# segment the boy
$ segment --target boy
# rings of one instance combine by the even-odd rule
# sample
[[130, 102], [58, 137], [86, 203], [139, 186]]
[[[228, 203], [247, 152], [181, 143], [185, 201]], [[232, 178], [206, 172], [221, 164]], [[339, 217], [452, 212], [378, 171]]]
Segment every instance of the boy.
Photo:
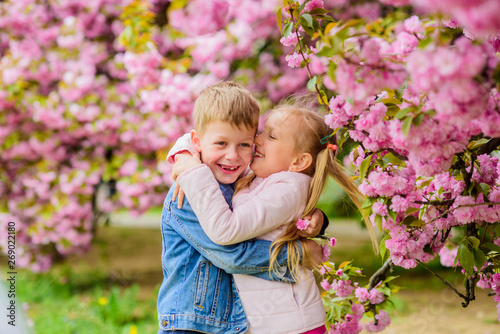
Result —
[[[261, 240], [248, 241], [237, 245], [223, 246], [216, 245], [206, 236], [189, 204], [185, 200], [182, 209], [178, 209], [176, 201], [172, 201], [173, 186], [165, 199], [161, 223], [163, 241], [162, 262], [164, 279], [159, 291], [157, 307], [159, 316], [159, 333], [244, 333], [247, 329], [247, 321], [231, 273], [251, 274], [266, 279], [293, 282], [288, 276], [279, 277], [268, 270], [270, 242]], [[246, 169], [251, 159], [253, 142], [258, 123], [259, 107], [257, 102], [248, 91], [235, 83], [224, 82], [208, 88], [201, 93], [194, 106], [195, 129], [192, 133], [192, 143], [201, 156], [202, 161], [209, 166], [220, 184], [220, 188], [227, 202], [231, 203], [233, 191], [232, 184]], [[286, 251], [280, 254], [280, 265], [284, 265], [286, 260]]]

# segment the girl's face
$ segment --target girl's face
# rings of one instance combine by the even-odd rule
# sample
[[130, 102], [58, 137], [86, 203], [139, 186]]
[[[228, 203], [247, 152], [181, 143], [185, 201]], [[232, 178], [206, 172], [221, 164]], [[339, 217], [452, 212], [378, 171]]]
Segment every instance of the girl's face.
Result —
[[295, 140], [293, 134], [300, 129], [296, 117], [285, 117], [288, 115], [284, 112], [274, 112], [268, 119], [265, 125], [263, 132], [256, 137], [255, 142], [255, 149], [253, 159], [250, 167], [258, 177], [267, 177], [274, 173], [282, 171], [288, 171], [291, 167], [298, 155], [295, 150]]

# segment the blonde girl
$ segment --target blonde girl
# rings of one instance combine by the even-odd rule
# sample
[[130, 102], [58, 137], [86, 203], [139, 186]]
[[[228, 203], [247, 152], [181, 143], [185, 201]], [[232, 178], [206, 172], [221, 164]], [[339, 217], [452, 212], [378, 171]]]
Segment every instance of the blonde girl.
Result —
[[[237, 182], [231, 210], [225, 201], [209, 169], [193, 157], [181, 156], [174, 166], [174, 174], [178, 175], [177, 179], [207, 235], [217, 244], [231, 244], [254, 238], [274, 241], [271, 259], [275, 264], [278, 252], [284, 245], [288, 244], [288, 266], [298, 284], [287, 284], [267, 281], [247, 275], [233, 275], [250, 325], [250, 333], [325, 333], [325, 313], [317, 286], [311, 272], [303, 267], [313, 267], [314, 258], [305, 243], [298, 243], [300, 238], [296, 223], [299, 218], [309, 215], [314, 209], [329, 174], [343, 187], [356, 205], [360, 204], [360, 193], [336, 161], [336, 142], [332, 131], [324, 122], [324, 117], [306, 105], [296, 103], [279, 105], [272, 110], [262, 133], [256, 137], [254, 157], [250, 166], [252, 172]], [[304, 266], [300, 264], [301, 255]]]

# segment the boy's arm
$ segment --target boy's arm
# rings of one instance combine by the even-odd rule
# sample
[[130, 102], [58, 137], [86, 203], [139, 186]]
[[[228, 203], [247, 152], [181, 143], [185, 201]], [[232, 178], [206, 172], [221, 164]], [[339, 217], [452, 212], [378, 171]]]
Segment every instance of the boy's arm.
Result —
[[173, 165], [175, 162], [175, 155], [186, 151], [190, 153], [191, 155], [199, 157], [199, 152], [195, 150], [191, 142], [191, 140], [190, 133], [186, 133], [178, 139], [174, 145], [170, 150], [168, 154], [166, 159], [169, 164]]
[[289, 274], [285, 274], [287, 254], [286, 248], [283, 248], [278, 257], [278, 263], [281, 267], [280, 273], [269, 271], [269, 250], [272, 242], [261, 240], [253, 240], [228, 246], [224, 246], [218, 245], [211, 241], [204, 232], [192, 210], [189, 203], [185, 202], [182, 209], [177, 208], [177, 203], [173, 201], [169, 201], [169, 208], [173, 216], [170, 220], [170, 226], [185, 240], [199, 252], [208, 259], [216, 266], [231, 274], [250, 274], [257, 277], [269, 280], [279, 281], [289, 283], [295, 283]]
[[231, 210], [223, 197], [218, 184], [209, 168], [205, 165], [199, 165], [179, 175], [178, 180], [186, 195], [204, 230], [211, 240], [218, 244], [225, 245], [236, 243], [256, 237], [273, 230], [280, 226], [297, 218], [297, 208], [303, 205], [304, 197], [307, 192], [307, 185], [302, 178], [306, 176], [296, 174], [292, 175], [276, 175], [274, 180], [264, 187], [265, 189], [257, 193], [242, 205], [233, 205], [233, 210]]

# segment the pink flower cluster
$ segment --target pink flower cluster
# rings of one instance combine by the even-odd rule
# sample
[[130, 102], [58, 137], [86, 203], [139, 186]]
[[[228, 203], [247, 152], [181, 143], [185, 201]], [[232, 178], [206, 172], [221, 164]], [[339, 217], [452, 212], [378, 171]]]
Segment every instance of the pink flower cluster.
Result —
[[[440, 12], [450, 16], [459, 24], [468, 30], [471, 35], [480, 37], [495, 36], [500, 32], [500, 19], [497, 14], [500, 10], [500, 3], [495, 0], [479, 0], [473, 1], [461, 0], [457, 1], [453, 0], [434, 1], [430, 0], [407, 0], [413, 5], [432, 12]], [[382, 1], [388, 3], [394, 2], [389, 0]]]

